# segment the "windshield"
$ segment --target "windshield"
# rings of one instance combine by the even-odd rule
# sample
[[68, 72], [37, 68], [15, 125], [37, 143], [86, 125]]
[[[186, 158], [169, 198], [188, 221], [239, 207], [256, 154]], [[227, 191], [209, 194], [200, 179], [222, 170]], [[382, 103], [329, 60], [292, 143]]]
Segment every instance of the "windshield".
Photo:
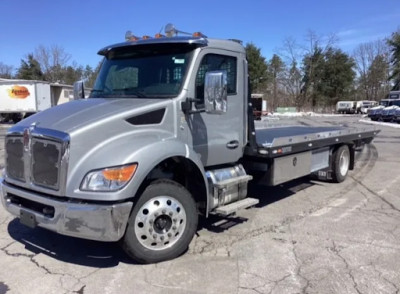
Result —
[[175, 97], [180, 93], [191, 57], [191, 53], [196, 46], [189, 44], [151, 44], [153, 45], [129, 46], [115, 49], [110, 51], [105, 57], [93, 89], [89, 98], [168, 98]]
[[381, 100], [380, 103], [380, 105], [382, 105], [386, 107], [394, 105], [399, 106], [400, 106], [400, 100]]

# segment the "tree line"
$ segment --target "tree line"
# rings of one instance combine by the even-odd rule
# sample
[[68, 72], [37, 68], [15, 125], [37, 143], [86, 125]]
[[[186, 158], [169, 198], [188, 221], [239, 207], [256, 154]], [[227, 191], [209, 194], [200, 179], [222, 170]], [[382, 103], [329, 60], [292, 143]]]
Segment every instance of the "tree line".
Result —
[[261, 53], [261, 49], [252, 43], [246, 44], [246, 49], [249, 67], [250, 85], [253, 93], [263, 94], [263, 98], [268, 101], [268, 110], [274, 110], [278, 107], [294, 106], [299, 110], [328, 111], [333, 110], [337, 102], [341, 100], [371, 100], [378, 101], [386, 96], [390, 90], [399, 90], [400, 76], [400, 30], [391, 34], [389, 38], [361, 44], [356, 47], [351, 55], [345, 52], [336, 46], [337, 40], [336, 36], [321, 37], [312, 32], [308, 32], [306, 40], [307, 45], [299, 44], [292, 38], [285, 39], [282, 46], [270, 60], [266, 60]]
[[75, 62], [70, 63], [71, 55], [66, 52], [62, 47], [55, 45], [48, 47], [42, 45], [35, 48], [34, 52], [28, 54], [21, 62], [15, 73], [13, 67], [5, 64], [0, 61], [0, 78], [12, 79], [35, 80], [72, 85], [76, 80], [86, 80], [86, 86], [92, 88], [100, 63], [95, 69], [88, 65], [85, 66], [79, 65]]
[[[246, 49], [252, 93], [260, 93], [268, 103], [270, 111], [280, 107], [294, 106], [299, 110], [330, 110], [339, 100], [373, 100], [377, 101], [385, 97], [390, 90], [399, 89], [400, 77], [400, 29], [387, 39], [361, 44], [356, 47], [352, 54], [344, 52], [336, 46], [337, 40], [335, 36], [322, 37], [311, 31], [307, 34], [305, 44], [299, 44], [292, 38], [286, 38], [281, 46], [269, 61], [261, 55], [261, 49], [252, 43], [246, 44]], [[92, 87], [100, 64], [95, 69], [88, 65], [82, 66], [74, 62], [70, 63], [71, 56], [60, 46], [54, 45], [49, 47], [39, 46], [22, 60], [20, 65], [15, 72], [13, 67], [0, 62], [0, 78], [11, 78], [31, 80], [40, 80], [65, 84], [72, 84], [76, 81], [84, 79], [87, 87]]]

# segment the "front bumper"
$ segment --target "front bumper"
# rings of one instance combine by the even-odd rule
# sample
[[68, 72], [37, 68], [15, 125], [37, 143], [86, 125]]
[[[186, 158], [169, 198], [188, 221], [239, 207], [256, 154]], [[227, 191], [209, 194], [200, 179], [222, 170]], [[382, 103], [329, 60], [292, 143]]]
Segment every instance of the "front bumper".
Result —
[[381, 118], [381, 114], [369, 114], [368, 117], [372, 120], [379, 120]]
[[394, 115], [384, 115], [382, 116], [381, 117], [384, 122], [387, 122], [392, 120], [396, 118], [395, 117]]
[[86, 239], [102, 241], [118, 241], [124, 235], [130, 213], [133, 203], [129, 202], [110, 204], [97, 204], [67, 201], [63, 201], [37, 193], [31, 191], [20, 189], [7, 183], [0, 177], [0, 193], [1, 201], [6, 210], [15, 216], [21, 218], [22, 215], [29, 215], [31, 224], [65, 235]]

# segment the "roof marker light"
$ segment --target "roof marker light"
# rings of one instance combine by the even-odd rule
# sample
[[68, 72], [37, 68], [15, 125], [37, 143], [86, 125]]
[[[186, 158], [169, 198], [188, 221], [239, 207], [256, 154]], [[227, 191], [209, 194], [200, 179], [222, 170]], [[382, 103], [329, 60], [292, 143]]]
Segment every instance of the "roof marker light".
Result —
[[194, 34], [193, 32], [193, 37], [201, 37], [206, 38], [208, 37], [200, 32], [195, 32]]
[[145, 35], [141, 38], [144, 40], [150, 39], [151, 37], [152, 36]]

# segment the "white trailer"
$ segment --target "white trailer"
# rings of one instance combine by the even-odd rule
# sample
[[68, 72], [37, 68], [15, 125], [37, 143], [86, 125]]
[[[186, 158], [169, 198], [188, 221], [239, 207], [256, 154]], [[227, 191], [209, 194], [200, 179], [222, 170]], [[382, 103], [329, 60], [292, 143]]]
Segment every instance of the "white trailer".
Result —
[[4, 80], [0, 80], [0, 120], [12, 120], [16, 122], [27, 115], [41, 111], [62, 103], [70, 101], [72, 98], [72, 86], [52, 83], [43, 81], [25, 80]]
[[336, 112], [339, 113], [354, 114], [356, 111], [356, 105], [355, 101], [338, 101], [336, 105]]

